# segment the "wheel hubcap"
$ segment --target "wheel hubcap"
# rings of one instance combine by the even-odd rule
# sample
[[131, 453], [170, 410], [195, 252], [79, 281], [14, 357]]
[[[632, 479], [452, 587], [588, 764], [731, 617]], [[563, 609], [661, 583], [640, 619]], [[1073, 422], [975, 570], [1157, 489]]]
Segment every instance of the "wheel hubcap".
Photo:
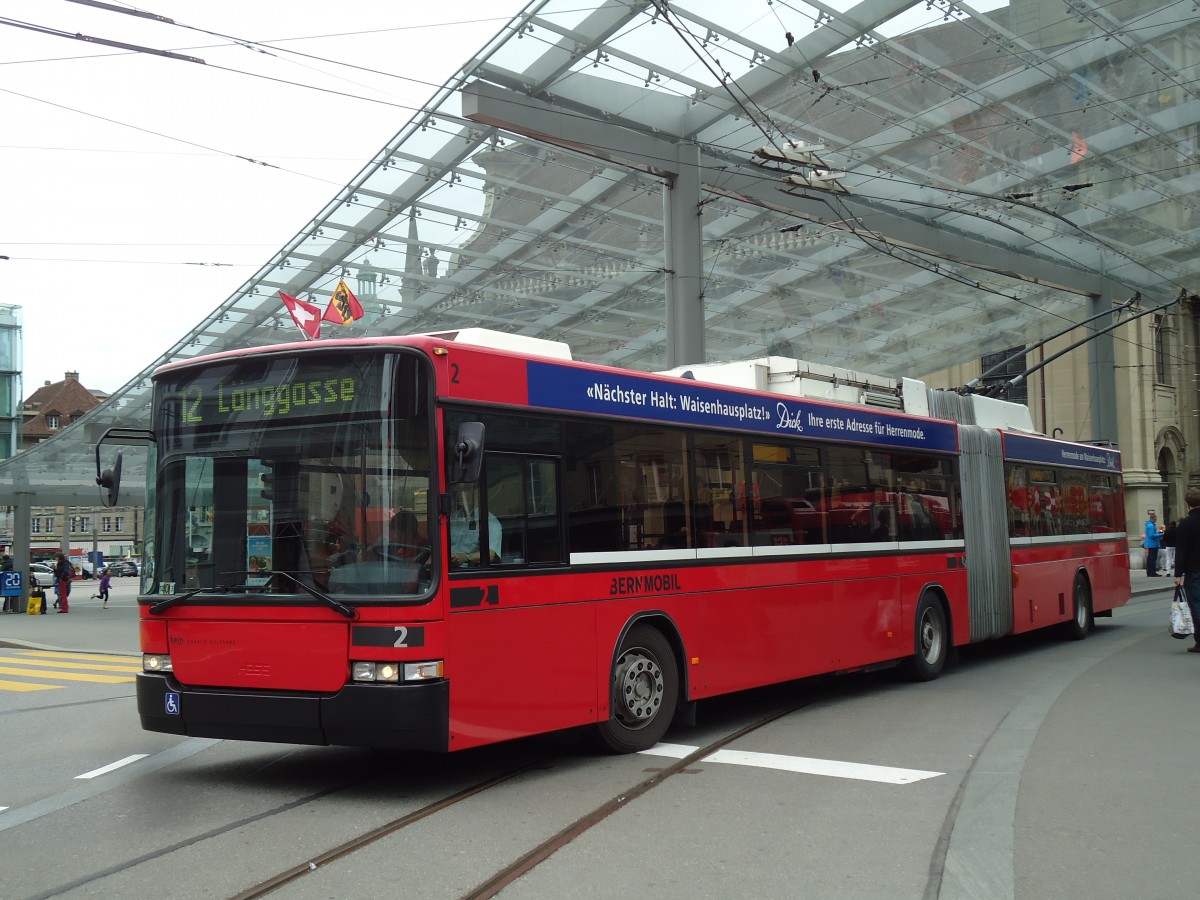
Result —
[[941, 653], [942, 636], [940, 628], [936, 617], [931, 610], [926, 612], [922, 619], [920, 633], [921, 646], [924, 659], [928, 662], [935, 662]]
[[616, 718], [628, 727], [642, 727], [655, 717], [661, 707], [665, 684], [662, 670], [656, 660], [646, 655], [642, 650], [635, 649], [626, 652], [618, 662], [616, 681], [619, 703]]

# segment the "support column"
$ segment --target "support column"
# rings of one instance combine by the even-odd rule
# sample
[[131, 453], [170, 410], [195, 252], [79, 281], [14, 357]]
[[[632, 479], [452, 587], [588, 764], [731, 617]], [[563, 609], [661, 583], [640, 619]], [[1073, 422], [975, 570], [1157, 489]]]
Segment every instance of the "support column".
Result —
[[678, 171], [667, 181], [665, 209], [665, 263], [670, 273], [666, 300], [667, 368], [705, 362], [704, 331], [704, 309], [702, 291], [702, 267], [701, 186], [700, 147], [695, 143], [677, 144]]
[[[1087, 326], [1093, 337], [1088, 343], [1089, 386], [1093, 441], [1115, 447], [1119, 447], [1119, 439], [1117, 418], [1114, 340], [1112, 331], [1097, 335], [1096, 330], [1112, 325], [1112, 316], [1098, 318]], [[1103, 295], [1088, 295], [1087, 306], [1088, 317], [1096, 316], [1104, 310], [1112, 308], [1113, 297], [1107, 293]]]
[[15, 570], [23, 573], [23, 599], [27, 602], [29, 597], [30, 581], [29, 568], [30, 556], [31, 513], [34, 494], [30, 493], [18, 493], [13, 495], [14, 502], [13, 535], [11, 553]]

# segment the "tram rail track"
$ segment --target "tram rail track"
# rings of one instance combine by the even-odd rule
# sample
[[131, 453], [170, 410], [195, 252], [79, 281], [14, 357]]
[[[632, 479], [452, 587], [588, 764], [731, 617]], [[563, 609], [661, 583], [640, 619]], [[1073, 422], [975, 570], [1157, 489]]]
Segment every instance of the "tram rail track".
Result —
[[388, 822], [275, 875], [231, 897], [230, 900], [249, 900], [266, 896], [276, 890], [324, 866], [366, 847], [380, 839], [504, 783], [543, 763], [545, 759], [539, 759], [505, 772], [500, 773]]
[[[772, 712], [699, 748], [687, 756], [673, 762], [593, 808], [550, 837], [530, 849], [462, 896], [462, 900], [482, 900], [495, 896], [507, 886], [551, 857], [554, 853], [648, 792], [725, 746], [815, 702], [819, 698], [809, 697], [802, 701]], [[276, 874], [232, 896], [228, 900], [256, 900], [369, 846], [377, 841], [501, 785], [545, 763], [546, 758], [540, 758], [498, 774], [398, 817]]]
[[[644, 766], [616, 765], [619, 781], [595, 771], [578, 752], [534, 746], [510, 745], [510, 752], [477, 759], [445, 757], [465, 762], [439, 774], [455, 779], [424, 794], [425, 804], [389, 818], [387, 805], [373, 807], [372, 823], [358, 836], [344, 817], [337, 823], [340, 830], [325, 850], [319, 833], [312, 833], [307, 850], [276, 853], [270, 862], [227, 879], [219, 893], [235, 899], [270, 896], [292, 884], [301, 896], [328, 890], [344, 876], [353, 879], [381, 853], [388, 859], [391, 842], [378, 842], [424, 821], [433, 828], [414, 828], [402, 840], [426, 840], [439, 831], [439, 814], [458, 807], [458, 816], [495, 822], [498, 803], [468, 804], [507, 783], [513, 786], [491, 795], [492, 800], [525, 796], [517, 778], [540, 768], [558, 769], [558, 762], [575, 757], [577, 766], [597, 775], [590, 783], [591, 795], [537, 833], [508, 842], [504, 855], [469, 873], [459, 871], [450, 895], [466, 900], [495, 897], [532, 873], [572, 842], [596, 829], [591, 840], [604, 840], [608, 830], [596, 828], [679, 773], [697, 772], [697, 765], [716, 752], [801, 710], [837, 701], [839, 696], [859, 693], [860, 678], [808, 680], [798, 697], [794, 686], [783, 695], [764, 692], [713, 709], [713, 723], [722, 734], [679, 760], [660, 757]], [[95, 870], [35, 896], [48, 897], [97, 884], [109, 876], [161, 860], [175, 852], [221, 839], [230, 832], [276, 820], [286, 824], [288, 814], [334, 798], [336, 811], [345, 811], [360, 787], [376, 787], [380, 771], [393, 769], [390, 759], [380, 758], [381, 765], [366, 773], [356, 765], [355, 775], [270, 808], [197, 834], [180, 834], [175, 842]], [[966, 748], [973, 759], [988, 752], [1010, 720], [1032, 735], [1058, 695], [1082, 673], [1126, 645], [1145, 640], [1145, 633], [1111, 634], [1108, 641], [1088, 642], [1084, 649], [1050, 660], [1050, 680], [1031, 695], [1013, 695], [1014, 706], [994, 730], [980, 736], [980, 744]], [[937, 845], [931, 848], [922, 896], [929, 900], [956, 896], [953, 879], [946, 885], [947, 859], [955, 856], [959, 832], [989, 818], [980, 814], [971, 784], [977, 765], [966, 770], [945, 812]], [[309, 760], [290, 783], [311, 785]], [[304, 875], [320, 873], [323, 878], [304, 887]], [[376, 844], [374, 852], [356, 860], [353, 855]], [[555, 866], [548, 866], [532, 883], [556, 872]], [[1004, 652], [996, 665], [1004, 665], [1012, 653]], [[387, 797], [376, 790], [370, 794], [387, 803]], [[539, 792], [554, 783], [538, 782]], [[479, 762], [492, 770], [481, 775]]]

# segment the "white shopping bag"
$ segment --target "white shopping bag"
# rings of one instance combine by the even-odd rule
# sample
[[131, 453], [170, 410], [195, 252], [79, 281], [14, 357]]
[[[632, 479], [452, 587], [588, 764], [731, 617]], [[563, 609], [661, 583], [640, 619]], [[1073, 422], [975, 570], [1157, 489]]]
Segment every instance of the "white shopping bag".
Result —
[[1181, 639], [1191, 636], [1194, 632], [1194, 625], [1189, 608], [1186, 602], [1182, 587], [1178, 586], [1171, 606], [1170, 621], [1170, 629], [1172, 637]]

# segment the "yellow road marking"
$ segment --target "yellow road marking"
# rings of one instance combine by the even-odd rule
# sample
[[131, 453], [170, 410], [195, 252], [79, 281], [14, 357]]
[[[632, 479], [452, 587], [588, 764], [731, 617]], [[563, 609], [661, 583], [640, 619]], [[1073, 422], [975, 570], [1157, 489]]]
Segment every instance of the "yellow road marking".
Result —
[[126, 663], [140, 667], [140, 658], [136, 657], [107, 654], [95, 654], [64, 652], [28, 650], [16, 650], [16, 655], [52, 659], [79, 660], [81, 659], [115, 663]]
[[30, 683], [18, 682], [0, 679], [0, 690], [4, 690], [22, 692], [60, 689], [64, 687], [63, 685], [50, 685]]
[[0, 664], [34, 664], [47, 667], [120, 672], [137, 672], [142, 670], [141, 664], [109, 665], [97, 663], [56, 661], [41, 659], [31, 660], [14, 657], [8, 657], [0, 656]]
[[129, 677], [110, 675], [91, 675], [79, 673], [61, 672], [33, 669], [26, 669], [0, 666], [0, 674], [47, 678], [54, 680], [80, 681], [111, 684], [133, 682], [133, 678]]

